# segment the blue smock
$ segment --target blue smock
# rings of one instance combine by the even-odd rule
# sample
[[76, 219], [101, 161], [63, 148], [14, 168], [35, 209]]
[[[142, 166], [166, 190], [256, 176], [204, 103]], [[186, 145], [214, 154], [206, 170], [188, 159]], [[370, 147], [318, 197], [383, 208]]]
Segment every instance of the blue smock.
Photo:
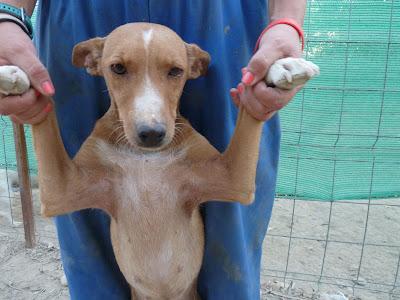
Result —
[[[212, 60], [207, 76], [187, 82], [181, 102], [181, 112], [199, 132], [221, 151], [227, 146], [234, 129], [237, 110], [230, 99], [229, 90], [237, 85], [241, 78], [241, 68], [247, 65], [257, 38], [267, 22], [267, 2], [263, 0], [122, 0], [115, 1], [96, 0], [41, 0], [39, 4], [36, 39], [40, 57], [49, 70], [56, 89], [56, 110], [64, 144], [71, 157], [75, 155], [83, 142], [90, 133], [97, 119], [103, 115], [109, 106], [109, 99], [103, 78], [92, 77], [83, 70], [73, 67], [71, 63], [72, 48], [76, 43], [98, 36], [105, 36], [119, 25], [131, 22], [151, 22], [166, 25], [178, 33], [186, 42], [195, 43], [210, 53]], [[257, 176], [257, 190], [255, 202], [249, 206], [232, 203], [209, 202], [201, 208], [204, 219], [206, 244], [203, 263], [199, 278], [198, 289], [202, 299], [259, 299], [260, 264], [262, 245], [272, 210], [276, 180], [280, 133], [278, 117], [273, 117], [265, 126], [260, 148], [260, 158]], [[91, 209], [57, 217], [55, 222], [57, 227], [63, 265], [68, 280], [71, 299], [130, 299], [129, 288], [115, 262], [109, 235], [109, 217], [99, 210]]]

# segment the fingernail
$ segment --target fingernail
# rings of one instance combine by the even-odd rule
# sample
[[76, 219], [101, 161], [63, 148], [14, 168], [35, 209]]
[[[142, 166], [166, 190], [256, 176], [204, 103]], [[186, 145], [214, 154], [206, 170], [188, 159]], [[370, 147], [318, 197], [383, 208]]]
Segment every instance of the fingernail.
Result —
[[43, 82], [41, 86], [42, 86], [42, 88], [45, 92], [46, 94], [50, 95], [54, 94], [55, 90], [54, 87], [50, 81], [47, 81]]
[[51, 103], [48, 103], [46, 107], [45, 107], [43, 111], [47, 113], [51, 112], [53, 108]]
[[237, 89], [240, 95], [241, 94], [244, 92], [244, 86], [241, 84], [240, 83], [237, 87]]
[[230, 96], [233, 98], [237, 96], [238, 91], [230, 91]]
[[241, 81], [245, 84], [248, 85], [249, 85], [253, 82], [254, 78], [254, 75], [250, 72], [248, 72], [244, 74]]
[[241, 70], [242, 76], [244, 76], [247, 71], [247, 68], [245, 67], [244, 66]]
[[37, 98], [38, 97], [42, 94], [37, 90], [35, 90], [35, 94]]

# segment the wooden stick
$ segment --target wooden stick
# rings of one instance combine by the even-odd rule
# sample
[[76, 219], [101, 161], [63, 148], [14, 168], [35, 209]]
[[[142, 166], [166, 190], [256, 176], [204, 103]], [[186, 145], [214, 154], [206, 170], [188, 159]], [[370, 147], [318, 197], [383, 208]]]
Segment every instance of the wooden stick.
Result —
[[25, 244], [27, 248], [33, 248], [35, 245], [35, 230], [33, 214], [33, 209], [30, 179], [25, 134], [23, 125], [17, 124], [13, 122], [13, 129], [17, 162], [18, 173], [20, 193], [21, 200], [23, 221], [25, 237]]

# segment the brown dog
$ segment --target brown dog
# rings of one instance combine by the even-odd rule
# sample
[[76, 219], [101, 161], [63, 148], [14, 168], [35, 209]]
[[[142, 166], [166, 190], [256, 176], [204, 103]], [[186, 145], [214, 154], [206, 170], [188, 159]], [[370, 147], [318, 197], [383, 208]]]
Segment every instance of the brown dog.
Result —
[[[202, 260], [204, 244], [203, 224], [198, 209], [200, 204], [211, 199], [249, 204], [253, 201], [259, 142], [262, 129], [262, 122], [257, 121], [240, 108], [236, 128], [230, 144], [222, 155], [180, 115], [178, 109], [180, 97], [186, 80], [196, 78], [205, 73], [209, 62], [209, 55], [194, 44], [185, 44], [174, 32], [163, 26], [154, 24], [136, 23], [119, 27], [105, 38], [96, 38], [80, 43], [73, 50], [73, 64], [79, 67], [85, 67], [90, 74], [104, 76], [111, 99], [111, 105], [108, 111], [97, 123], [93, 131], [73, 160], [68, 157], [61, 140], [55, 114], [51, 113], [45, 121], [32, 127], [39, 166], [39, 184], [41, 192], [42, 212], [45, 216], [53, 216], [88, 208], [98, 208], [107, 212], [112, 219], [111, 228], [112, 243], [117, 261], [122, 272], [131, 286], [133, 299], [197, 299], [196, 282]], [[288, 85], [284, 72], [294, 75], [295, 67], [288, 71], [281, 66], [283, 72], [274, 76]], [[305, 64], [301, 69], [304, 78], [309, 79], [310, 66]]]

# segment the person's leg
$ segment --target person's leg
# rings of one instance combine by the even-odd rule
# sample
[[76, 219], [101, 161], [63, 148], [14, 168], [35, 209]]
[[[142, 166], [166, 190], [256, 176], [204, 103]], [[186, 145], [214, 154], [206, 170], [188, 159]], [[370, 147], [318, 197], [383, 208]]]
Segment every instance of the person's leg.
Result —
[[55, 218], [62, 257], [63, 266], [68, 280], [70, 295], [71, 299], [130, 299], [130, 289], [119, 269], [116, 263], [111, 245], [109, 231], [110, 218], [100, 210], [91, 209], [73, 213]]
[[[276, 172], [276, 166], [279, 136], [268, 135], [268, 142], [263, 141], [261, 148], [265, 150], [260, 158], [257, 176], [257, 186], [255, 202], [249, 206], [227, 203], [207, 203], [203, 210], [206, 242], [203, 264], [199, 279], [199, 291], [203, 299], [258, 299], [260, 294], [260, 263], [262, 251], [262, 243], [264, 239], [270, 218], [274, 199]], [[277, 126], [278, 120], [274, 119], [267, 125]], [[266, 156], [265, 151], [272, 154]]]
[[[240, 81], [240, 68], [246, 65], [256, 39], [266, 22], [266, 5], [264, 1], [244, 0], [223, 1], [186, 1], [180, 0], [162, 1], [122, 1], [116, 6], [114, 2], [110, 11], [110, 1], [76, 1], [72, 2], [41, 0], [42, 15], [38, 17], [40, 22], [38, 40], [40, 57], [49, 69], [56, 86], [56, 108], [64, 143], [69, 154], [74, 156], [92, 128], [95, 122], [108, 108], [108, 96], [102, 79], [91, 77], [71, 66], [70, 61], [73, 44], [95, 36], [103, 36], [122, 23], [135, 20], [148, 21], [164, 24], [175, 30], [188, 42], [196, 42], [212, 55], [212, 63], [207, 77], [188, 84], [182, 100], [182, 110], [196, 128], [220, 150], [225, 148], [233, 131], [236, 111], [229, 98], [229, 89]], [[244, 207], [237, 204], [210, 203], [205, 205], [206, 247], [204, 262], [199, 281], [199, 291], [204, 299], [257, 299], [259, 295], [259, 266], [262, 242], [268, 222], [273, 199], [273, 188], [275, 183], [279, 136], [278, 119], [269, 121], [263, 140], [260, 167], [258, 171], [258, 183], [257, 200], [252, 206]], [[108, 218], [94, 209], [56, 218], [56, 223], [59, 234], [62, 258], [73, 299], [102, 299], [105, 295], [110, 299], [124, 299], [128, 292], [114, 259], [109, 241]]]
[[[266, 1], [202, 1], [190, 1], [170, 0], [167, 7], [158, 5], [156, 1], [150, 1], [150, 21], [163, 24], [175, 30], [185, 41], [197, 44], [211, 54], [211, 63], [206, 77], [187, 83], [181, 102], [181, 111], [198, 131], [204, 135], [211, 143], [221, 151], [227, 146], [234, 129], [237, 110], [230, 99], [229, 90], [240, 82], [241, 68], [247, 65], [258, 36], [266, 24], [267, 10]], [[198, 282], [198, 289], [202, 299], [214, 300], [229, 299], [253, 300], [259, 298], [260, 263], [263, 241], [270, 217], [274, 198], [280, 138], [279, 118], [276, 116], [266, 124], [260, 147], [261, 151], [257, 174], [256, 202], [249, 206], [243, 206], [239, 204], [210, 202], [202, 206], [206, 238], [204, 259]]]
[[[78, 69], [72, 66], [71, 62], [72, 50], [75, 44], [93, 37], [107, 35], [110, 31], [128, 21], [141, 20], [146, 16], [147, 1], [120, 1], [114, 2], [98, 0], [94, 1], [61, 1], [41, 0], [39, 6], [38, 19], [36, 38], [40, 57], [48, 69], [56, 88], [55, 100], [57, 116], [63, 141], [67, 151], [71, 157], [75, 155], [86, 138], [90, 133], [97, 119], [101, 117], [109, 107], [109, 100], [107, 90], [102, 78], [89, 76], [84, 69]], [[67, 278], [71, 299], [99, 299], [122, 300], [130, 299], [130, 289], [119, 269], [114, 256], [110, 239], [110, 219], [104, 212], [94, 209], [89, 209], [61, 216], [55, 218], [64, 270]]]

